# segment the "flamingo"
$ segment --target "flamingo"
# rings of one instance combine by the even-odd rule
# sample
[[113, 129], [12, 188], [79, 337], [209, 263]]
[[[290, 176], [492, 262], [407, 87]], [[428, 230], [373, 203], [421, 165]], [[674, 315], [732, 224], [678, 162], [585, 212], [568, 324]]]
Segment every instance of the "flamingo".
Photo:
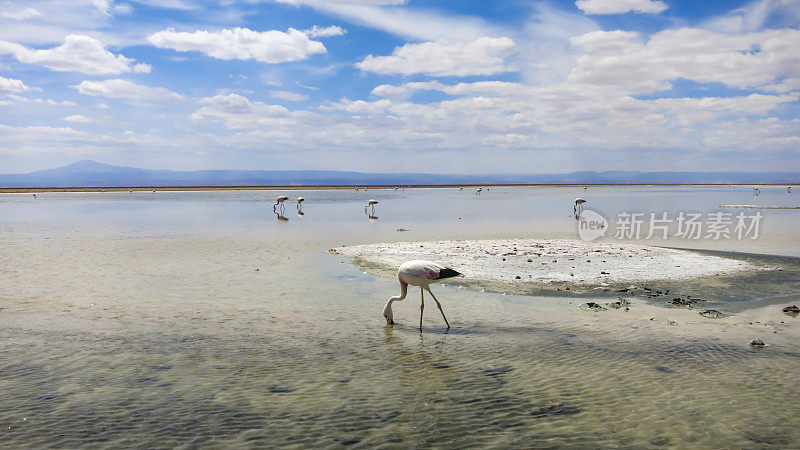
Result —
[[574, 214], [576, 214], [577, 216], [579, 209], [581, 212], [583, 207], [582, 205], [587, 202], [586, 201], [585, 199], [579, 197], [574, 200]]
[[[365, 214], [372, 216], [376, 215], [375, 214], [375, 205], [379, 203], [377, 200], [371, 199], [370, 199], [365, 207]], [[370, 208], [371, 206], [371, 214], [367, 213], [367, 209]]]
[[302, 204], [304, 201], [304, 197], [301, 196], [297, 198], [297, 209], [300, 210], [302, 209]]
[[420, 322], [419, 327], [421, 333], [424, 305], [424, 291], [427, 290], [436, 303], [447, 325], [448, 330], [450, 327], [441, 305], [436, 298], [430, 289], [430, 284], [437, 282], [443, 279], [454, 277], [462, 274], [452, 269], [443, 266], [431, 261], [423, 260], [413, 260], [404, 263], [399, 267], [398, 276], [401, 288], [401, 294], [390, 298], [386, 304], [383, 311], [383, 315], [390, 326], [393, 322], [392, 302], [397, 301], [401, 301], [406, 297], [408, 289], [408, 285], [419, 286], [421, 294], [420, 317]]
[[754, 197], [756, 197], [760, 194], [760, 190], [759, 187], [754, 187], [753, 189], [754, 193]]
[[787, 193], [791, 193], [791, 186], [788, 186], [787, 189]]
[[281, 196], [277, 197], [276, 202], [273, 207], [273, 211], [275, 212], [277, 207], [280, 205], [280, 209], [283, 210], [284, 208], [284, 203], [282, 203], [290, 198], [287, 196]]
[[478, 188], [476, 192], [476, 195], [480, 194], [483, 190], [483, 188]]

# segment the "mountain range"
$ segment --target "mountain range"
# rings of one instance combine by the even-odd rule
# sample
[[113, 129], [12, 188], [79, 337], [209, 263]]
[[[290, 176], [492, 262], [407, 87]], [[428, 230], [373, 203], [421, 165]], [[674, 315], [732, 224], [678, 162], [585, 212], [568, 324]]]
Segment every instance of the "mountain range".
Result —
[[341, 171], [295, 170], [206, 170], [190, 171], [152, 170], [121, 166], [114, 166], [88, 160], [84, 160], [62, 167], [23, 174], [0, 174], [0, 188], [51, 187], [103, 187], [230, 186], [337, 185], [425, 185], [450, 184], [740, 184], [800, 183], [800, 172], [773, 172], [763, 173], [741, 172], [684, 172], [582, 171], [560, 174], [437, 174], [415, 173], [368, 173]]

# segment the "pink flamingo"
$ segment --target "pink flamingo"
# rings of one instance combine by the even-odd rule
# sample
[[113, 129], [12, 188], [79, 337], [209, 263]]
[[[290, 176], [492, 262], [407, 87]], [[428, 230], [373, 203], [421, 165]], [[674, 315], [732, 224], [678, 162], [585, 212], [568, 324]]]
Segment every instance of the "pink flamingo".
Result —
[[403, 263], [399, 268], [398, 277], [401, 288], [401, 294], [390, 298], [384, 307], [383, 314], [388, 324], [393, 324], [392, 302], [402, 300], [407, 296], [408, 285], [419, 286], [421, 294], [420, 319], [419, 327], [422, 332], [422, 324], [424, 305], [424, 290], [427, 290], [436, 303], [447, 325], [448, 330], [450, 327], [441, 305], [433, 294], [430, 289], [430, 284], [437, 282], [443, 279], [449, 278], [461, 275], [461, 273], [433, 262], [425, 260], [414, 260]]

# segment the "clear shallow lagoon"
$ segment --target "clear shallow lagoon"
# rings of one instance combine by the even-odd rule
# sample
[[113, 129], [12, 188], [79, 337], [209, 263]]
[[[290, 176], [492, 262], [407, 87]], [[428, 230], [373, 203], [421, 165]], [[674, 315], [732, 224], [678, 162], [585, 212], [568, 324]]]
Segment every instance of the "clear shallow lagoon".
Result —
[[[287, 201], [285, 222], [271, 213], [276, 191], [89, 193], [0, 194], [0, 389], [0, 443], [7, 445], [115, 446], [236, 445], [354, 446], [469, 445], [751, 447], [800, 445], [800, 432], [795, 425], [800, 396], [795, 384], [800, 366], [798, 319], [783, 315], [770, 297], [788, 292], [766, 286], [750, 308], [729, 308], [737, 313], [723, 320], [703, 319], [695, 311], [633, 303], [631, 311], [585, 312], [577, 307], [585, 298], [516, 296], [445, 286], [435, 289], [454, 327], [446, 334], [437, 310], [429, 308], [422, 336], [414, 327], [420, 305], [415, 295], [395, 306], [396, 326], [387, 328], [380, 313], [385, 300], [399, 290], [395, 278], [364, 273], [347, 259], [327, 253], [332, 246], [405, 240], [513, 238], [577, 238], [571, 204], [578, 195], [590, 201], [585, 206], [612, 220], [619, 212], [718, 212], [721, 204], [800, 205], [800, 193], [787, 194], [785, 188], [763, 188], [756, 198], [749, 187], [554, 188], [491, 188], [478, 196], [470, 189], [290, 191], [286, 195], [306, 197], [302, 218]], [[658, 245], [799, 257], [800, 210], [764, 210], [759, 239], [638, 241]], [[363, 213], [369, 198], [379, 199], [374, 221]], [[758, 352], [746, 345], [755, 336], [771, 345]]]

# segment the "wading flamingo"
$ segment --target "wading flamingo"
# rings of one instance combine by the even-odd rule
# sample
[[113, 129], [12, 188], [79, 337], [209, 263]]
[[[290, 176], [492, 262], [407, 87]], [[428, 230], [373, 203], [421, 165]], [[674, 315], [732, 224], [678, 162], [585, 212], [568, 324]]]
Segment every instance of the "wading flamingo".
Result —
[[279, 205], [282, 212], [284, 209], [284, 202], [290, 198], [286, 196], [280, 196], [276, 198], [276, 202], [273, 206], [273, 212], [276, 212], [276, 209]]
[[443, 279], [449, 278], [461, 275], [461, 273], [433, 262], [425, 260], [414, 260], [403, 263], [399, 268], [398, 277], [401, 288], [401, 294], [390, 298], [386, 304], [383, 311], [383, 315], [390, 326], [393, 322], [392, 302], [397, 301], [401, 301], [406, 297], [408, 289], [408, 285], [419, 286], [421, 294], [420, 317], [420, 322], [419, 327], [422, 332], [422, 324], [424, 305], [424, 290], [427, 290], [436, 303], [449, 329], [450, 326], [440, 304], [430, 289], [430, 284], [437, 282]]
[[758, 187], [754, 187], [753, 189], [754, 193], [754, 197], [757, 197], [760, 193], [760, 188]]
[[583, 208], [583, 204], [586, 203], [586, 200], [582, 198], [579, 197], [574, 200], [574, 206], [573, 210], [576, 217], [576, 219], [580, 216], [580, 212], [582, 212]]
[[476, 195], [480, 194], [483, 190], [483, 188], [478, 188], [476, 192]]
[[[370, 199], [365, 207], [365, 214], [372, 216], [376, 215], [375, 214], [375, 205], [379, 203], [377, 200], [371, 199]], [[367, 208], [371, 208], [371, 214], [367, 212]]]
[[297, 208], [298, 210], [302, 210], [302, 204], [304, 201], [304, 196], [303, 198], [302, 196], [297, 198]]

